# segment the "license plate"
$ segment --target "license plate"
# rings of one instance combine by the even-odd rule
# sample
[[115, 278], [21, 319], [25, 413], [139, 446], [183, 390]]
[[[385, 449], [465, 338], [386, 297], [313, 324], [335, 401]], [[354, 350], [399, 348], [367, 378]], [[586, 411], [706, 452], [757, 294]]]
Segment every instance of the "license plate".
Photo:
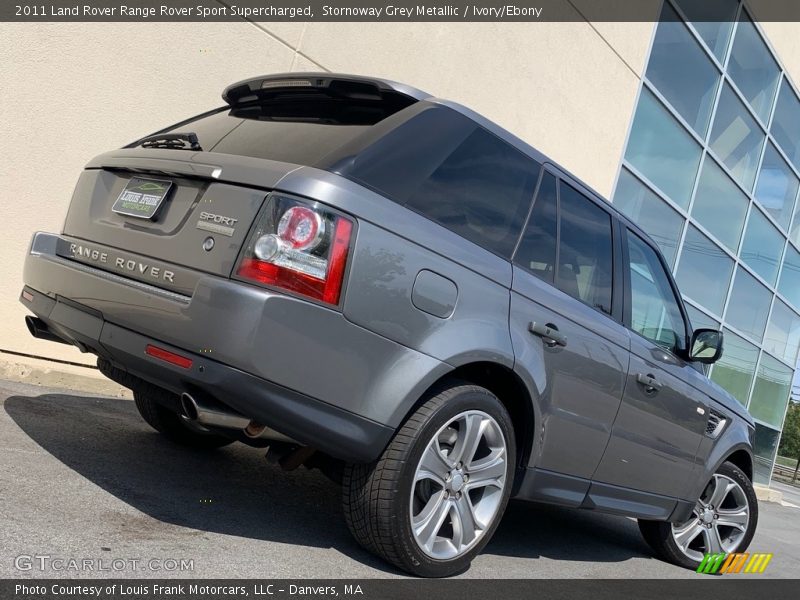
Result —
[[151, 220], [155, 218], [156, 214], [172, 187], [172, 182], [164, 180], [146, 179], [134, 177], [127, 184], [112, 207], [112, 211], [122, 215]]

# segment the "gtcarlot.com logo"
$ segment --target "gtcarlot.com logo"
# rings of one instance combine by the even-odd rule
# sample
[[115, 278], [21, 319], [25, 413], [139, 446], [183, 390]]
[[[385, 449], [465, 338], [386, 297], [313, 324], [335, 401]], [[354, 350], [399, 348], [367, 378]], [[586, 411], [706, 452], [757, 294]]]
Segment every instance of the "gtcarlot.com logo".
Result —
[[14, 558], [14, 566], [18, 571], [67, 572], [104, 572], [149, 571], [174, 572], [194, 571], [194, 560], [182, 558], [152, 558], [148, 559], [136, 558], [83, 558], [61, 557], [39, 554], [37, 555], [20, 555]]
[[710, 574], [729, 574], [752, 573], [763, 573], [774, 555], [771, 553], [719, 553], [715, 554], [706, 554], [697, 569], [697, 573]]

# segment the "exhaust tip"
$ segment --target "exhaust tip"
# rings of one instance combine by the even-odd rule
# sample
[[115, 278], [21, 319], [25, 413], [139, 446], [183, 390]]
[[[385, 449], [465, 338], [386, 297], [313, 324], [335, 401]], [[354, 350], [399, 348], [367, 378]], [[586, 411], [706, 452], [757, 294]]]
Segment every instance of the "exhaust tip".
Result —
[[37, 318], [29, 315], [25, 317], [26, 326], [29, 332], [33, 337], [37, 337], [37, 326], [36, 322]]
[[191, 395], [187, 393], [182, 393], [180, 401], [184, 416], [192, 421], [196, 421], [199, 415], [197, 403]]

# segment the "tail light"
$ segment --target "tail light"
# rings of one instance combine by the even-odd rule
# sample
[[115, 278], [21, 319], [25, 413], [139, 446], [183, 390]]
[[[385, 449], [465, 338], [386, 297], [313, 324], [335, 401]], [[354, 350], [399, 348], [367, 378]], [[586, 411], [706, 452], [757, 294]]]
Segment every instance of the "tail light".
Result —
[[317, 204], [273, 193], [269, 199], [236, 270], [236, 275], [244, 279], [286, 290], [334, 305], [339, 303], [353, 227], [352, 221]]

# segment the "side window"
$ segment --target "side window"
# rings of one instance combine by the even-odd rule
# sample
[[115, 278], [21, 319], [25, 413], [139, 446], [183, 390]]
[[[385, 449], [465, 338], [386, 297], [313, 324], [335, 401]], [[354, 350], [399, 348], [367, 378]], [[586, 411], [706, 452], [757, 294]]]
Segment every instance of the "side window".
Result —
[[570, 186], [562, 182], [560, 186], [560, 235], [556, 283], [559, 289], [586, 304], [607, 314], [611, 314], [613, 266], [612, 224], [611, 215], [585, 196]]
[[[406, 200], [408, 206], [471, 241], [503, 256], [510, 257], [522, 228], [539, 175], [540, 165], [486, 130], [477, 128], [437, 167]], [[403, 177], [402, 171], [397, 171], [395, 177]]]
[[529, 221], [514, 260], [518, 265], [546, 282], [553, 284], [556, 258], [557, 232], [557, 200], [556, 177], [550, 173], [545, 172], [531, 212]]
[[669, 350], [683, 349], [686, 335], [685, 324], [679, 306], [661, 262], [653, 249], [636, 235], [628, 231], [628, 245], [631, 298], [631, 317], [630, 328], [652, 342]]

